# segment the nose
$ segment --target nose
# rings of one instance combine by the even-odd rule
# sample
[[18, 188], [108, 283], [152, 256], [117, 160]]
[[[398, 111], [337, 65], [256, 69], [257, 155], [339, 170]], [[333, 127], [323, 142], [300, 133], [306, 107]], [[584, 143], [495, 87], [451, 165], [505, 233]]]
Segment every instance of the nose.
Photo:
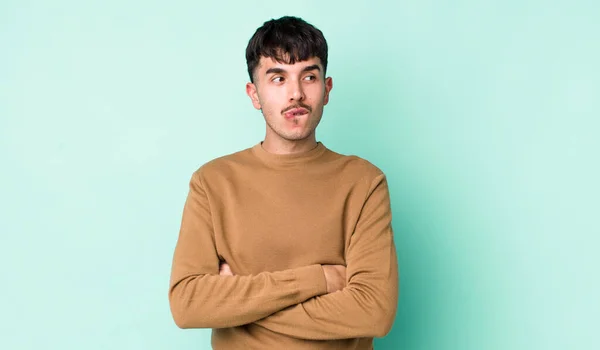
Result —
[[305, 97], [301, 82], [300, 81], [296, 81], [294, 82], [290, 82], [289, 86], [290, 92], [289, 90], [289, 95], [290, 101], [302, 101], [306, 98]]

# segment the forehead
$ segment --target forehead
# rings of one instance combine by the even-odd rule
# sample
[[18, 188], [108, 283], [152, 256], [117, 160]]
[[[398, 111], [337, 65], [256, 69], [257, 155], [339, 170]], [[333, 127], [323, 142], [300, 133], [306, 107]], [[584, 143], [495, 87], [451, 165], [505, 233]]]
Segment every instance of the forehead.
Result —
[[258, 71], [263, 73], [272, 68], [279, 68], [291, 72], [300, 72], [306, 67], [314, 65], [318, 65], [323, 71], [323, 68], [320, 58], [316, 57], [312, 57], [306, 60], [302, 61], [297, 61], [293, 64], [290, 64], [277, 61], [271, 57], [267, 57], [261, 56], [258, 66]]

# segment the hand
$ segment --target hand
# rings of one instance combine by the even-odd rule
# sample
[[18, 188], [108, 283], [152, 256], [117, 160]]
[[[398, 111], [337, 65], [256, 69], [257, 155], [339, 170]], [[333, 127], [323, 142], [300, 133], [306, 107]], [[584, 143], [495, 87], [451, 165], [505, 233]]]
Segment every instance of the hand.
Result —
[[327, 293], [332, 293], [338, 291], [342, 289], [346, 286], [346, 267], [342, 265], [322, 265], [322, 267], [324, 272], [327, 285]]
[[229, 265], [225, 262], [222, 262], [220, 265], [219, 275], [222, 276], [234, 276], [234, 275], [231, 270]]

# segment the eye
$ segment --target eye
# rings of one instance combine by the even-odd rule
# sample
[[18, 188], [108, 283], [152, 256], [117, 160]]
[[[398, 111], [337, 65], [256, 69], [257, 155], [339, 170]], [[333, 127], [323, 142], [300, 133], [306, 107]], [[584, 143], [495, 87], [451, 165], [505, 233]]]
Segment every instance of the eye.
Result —
[[305, 79], [303, 80], [312, 81], [316, 80], [316, 76], [312, 75], [309, 75], [303, 78]]
[[284, 79], [284, 78], [280, 76], [277, 76], [273, 78], [272, 77], [271, 81], [278, 83], [283, 81]]

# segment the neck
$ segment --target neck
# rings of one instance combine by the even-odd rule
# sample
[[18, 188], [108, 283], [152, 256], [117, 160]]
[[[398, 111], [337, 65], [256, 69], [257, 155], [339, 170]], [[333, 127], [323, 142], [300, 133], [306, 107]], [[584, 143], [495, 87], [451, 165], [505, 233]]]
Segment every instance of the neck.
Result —
[[266, 151], [270, 153], [277, 154], [288, 154], [301, 153], [309, 151], [315, 148], [317, 145], [316, 139], [314, 134], [314, 132], [312, 136], [302, 140], [295, 140], [293, 141], [281, 139], [274, 140], [267, 137], [265, 139], [262, 143], [262, 148]]

